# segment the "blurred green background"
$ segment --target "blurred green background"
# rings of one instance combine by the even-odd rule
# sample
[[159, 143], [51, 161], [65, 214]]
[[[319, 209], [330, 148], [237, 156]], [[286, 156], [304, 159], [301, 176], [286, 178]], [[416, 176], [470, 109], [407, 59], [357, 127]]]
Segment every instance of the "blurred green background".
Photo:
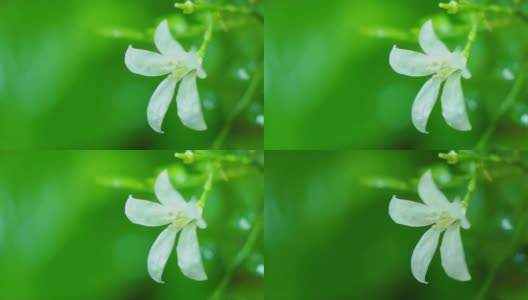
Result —
[[[145, 192], [124, 187], [115, 189], [99, 185], [101, 181], [113, 182], [116, 188], [119, 182], [134, 186], [119, 178], [128, 178], [150, 183], [167, 166], [175, 184], [186, 199], [201, 195], [204, 180], [192, 180], [202, 175], [196, 165], [184, 165], [174, 158], [174, 151], [100, 151], [0, 152], [0, 271], [0, 289], [3, 299], [31, 300], [48, 299], [138, 299], [207, 299], [217, 287], [248, 237], [263, 207], [263, 174], [252, 167], [238, 167], [238, 176], [230, 175], [233, 168], [226, 164], [222, 167], [227, 177], [218, 177], [208, 198], [204, 214], [209, 228], [197, 231], [205, 266], [209, 279], [203, 282], [195, 282], [183, 276], [177, 264], [176, 251], [172, 253], [164, 273], [165, 285], [155, 283], [147, 274], [147, 256], [151, 246], [163, 227], [145, 227], [133, 224], [124, 215], [125, 202], [131, 193], [136, 197], [156, 201], [151, 186], [145, 186]], [[237, 299], [264, 300], [263, 281], [264, 272], [263, 235], [259, 236], [255, 247], [235, 272], [221, 299]]]
[[[449, 34], [453, 27], [468, 23], [457, 16], [451, 16], [438, 7], [440, 0], [360, 1], [354, 0], [320, 1], [316, 0], [296, 1], [274, 1], [268, 2], [269, 21], [266, 25], [265, 44], [266, 58], [265, 73], [266, 113], [269, 118], [265, 139], [266, 149], [447, 149], [472, 149], [489, 123], [492, 116], [508, 93], [519, 70], [522, 57], [528, 54], [528, 23], [509, 18], [486, 17], [486, 24], [477, 37], [468, 64], [473, 76], [471, 80], [464, 80], [462, 84], [473, 130], [467, 134], [451, 129], [442, 118], [439, 101], [433, 110], [428, 126], [429, 134], [425, 135], [417, 131], [411, 123], [411, 108], [413, 100], [427, 77], [414, 78], [396, 74], [389, 66], [389, 54], [393, 44], [405, 49], [420, 50], [415, 38], [412, 43], [398, 41], [388, 35], [396, 30], [417, 30], [428, 18], [433, 18], [435, 26], [442, 34]], [[525, 83], [516, 106], [501, 119], [497, 130], [490, 142], [496, 148], [523, 149], [528, 146], [528, 90]], [[452, 50], [465, 45], [468, 29], [461, 36], [443, 39]], [[472, 2], [512, 5], [512, 0], [477, 0]], [[497, 20], [511, 22], [500, 28], [486, 29]]]
[[[147, 1], [143, 0], [98, 0], [88, 1], [74, 0], [22, 1], [2, 0], [0, 4], [0, 109], [3, 113], [0, 119], [0, 149], [208, 149], [247, 88], [251, 77], [263, 60], [263, 25], [253, 18], [224, 15], [218, 21], [229, 25], [234, 22], [239, 25], [218, 27], [204, 61], [204, 66], [208, 74], [208, 79], [198, 81], [198, 86], [209, 131], [198, 132], [185, 128], [177, 118], [175, 99], [168, 112], [164, 125], [165, 135], [157, 134], [148, 127], [146, 113], [148, 101], [163, 77], [145, 77], [133, 74], [124, 66], [124, 54], [130, 43], [139, 48], [155, 50], [150, 34], [163, 18], [168, 18], [173, 32], [187, 49], [201, 44], [204, 26], [203, 19], [195, 15], [185, 16], [173, 6], [176, 0]], [[263, 93], [260, 87], [251, 104], [236, 120], [223, 148], [246, 149], [261, 149], [263, 142]], [[218, 1], [212, 2], [248, 5], [246, 0]]]
[[[462, 167], [448, 167], [434, 151], [298, 151], [266, 151], [267, 166], [265, 184], [265, 248], [269, 271], [266, 283], [266, 297], [270, 299], [369, 299], [406, 300], [415, 299], [442, 300], [446, 299], [519, 300], [528, 299], [528, 205], [528, 176], [517, 169], [495, 164], [486, 164], [484, 168], [492, 178], [491, 182], [480, 179], [469, 206], [468, 213], [471, 229], [462, 231], [462, 239], [472, 280], [463, 284], [448, 277], [442, 269], [438, 251], [433, 259], [427, 275], [428, 285], [420, 284], [411, 274], [410, 264], [412, 251], [427, 227], [411, 228], [394, 223], [388, 215], [389, 202], [392, 196], [420, 201], [416, 191], [417, 180], [428, 168], [432, 168], [437, 182], [450, 200], [465, 196], [467, 181], [455, 182], [464, 172]], [[484, 289], [491, 273], [496, 278]], [[528, 163], [528, 153], [524, 152], [521, 157]], [[505, 259], [494, 272], [498, 259]], [[484, 293], [481, 298], [473, 298], [480, 293]]]

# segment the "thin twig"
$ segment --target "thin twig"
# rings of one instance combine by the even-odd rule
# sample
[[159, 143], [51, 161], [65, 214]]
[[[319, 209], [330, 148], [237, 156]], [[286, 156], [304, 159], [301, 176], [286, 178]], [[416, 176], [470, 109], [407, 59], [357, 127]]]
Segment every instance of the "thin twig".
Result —
[[208, 300], [220, 300], [225, 290], [228, 286], [232, 278], [234, 272], [247, 258], [251, 253], [257, 242], [259, 237], [263, 230], [263, 221], [264, 217], [262, 212], [257, 216], [256, 222], [245, 243], [236, 256], [235, 259], [227, 271], [220, 283], [217, 287], [212, 295]]
[[475, 148], [478, 149], [483, 149], [496, 129], [499, 119], [514, 105], [522, 90], [523, 84], [525, 79], [526, 71], [526, 64], [522, 64], [518, 75], [516, 81], [515, 81], [511, 90], [506, 98], [494, 115], [488, 127], [480, 139], [478, 143]]
[[224, 143], [224, 142], [232, 127], [234, 121], [251, 103], [260, 86], [263, 79], [263, 69], [262, 65], [257, 68], [249, 85], [246, 91], [229, 116], [224, 126], [218, 135], [211, 147], [213, 149], [220, 149]]

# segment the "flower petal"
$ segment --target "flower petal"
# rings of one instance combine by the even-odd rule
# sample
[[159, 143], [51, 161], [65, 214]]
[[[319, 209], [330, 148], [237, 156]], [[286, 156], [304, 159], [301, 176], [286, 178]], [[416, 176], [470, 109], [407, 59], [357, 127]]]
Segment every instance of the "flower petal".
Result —
[[438, 96], [440, 87], [442, 80], [436, 79], [433, 77], [426, 82], [422, 87], [416, 97], [413, 103], [412, 110], [412, 121], [416, 129], [423, 133], [427, 133], [426, 128], [428, 120]]
[[429, 169], [427, 172], [423, 174], [419, 182], [418, 187], [418, 192], [421, 198], [424, 202], [428, 206], [434, 209], [448, 210], [450, 205], [449, 201], [446, 197], [438, 188], [435, 183], [433, 179], [432, 173]]
[[171, 72], [169, 64], [170, 63], [170, 59], [158, 53], [153, 52], [139, 49], [136, 49], [131, 46], [130, 45], [126, 52], [125, 57], [125, 63], [129, 70], [133, 73], [145, 76], [160, 76], [168, 74]]
[[147, 116], [148, 122], [151, 128], [157, 132], [163, 133], [162, 129], [161, 129], [164, 118], [168, 110], [171, 100], [173, 99], [177, 82], [177, 79], [169, 76], [169, 77], [162, 81], [156, 89], [151, 98], [148, 105], [147, 112]]
[[173, 248], [174, 248], [175, 241], [178, 230], [176, 227], [168, 227], [160, 234], [154, 243], [149, 253], [147, 262], [148, 266], [148, 272], [153, 280], [159, 283], [164, 283], [162, 280], [162, 276], [163, 272]]
[[149, 227], [166, 225], [171, 222], [169, 212], [167, 208], [160, 204], [153, 202], [144, 200], [136, 199], [129, 195], [125, 208], [125, 213], [129, 220], [133, 223], [145, 226], [151, 226]]
[[412, 201], [399, 199], [394, 196], [390, 202], [389, 207], [389, 214], [393, 221], [399, 224], [414, 227], [426, 226], [435, 223], [434, 219], [432, 217], [433, 210], [431, 208], [424, 204]]
[[180, 43], [176, 41], [170, 32], [169, 26], [167, 20], [163, 20], [158, 26], [155, 32], [154, 41], [157, 48], [163, 55], [168, 56], [176, 60], [183, 59], [186, 53]]
[[458, 73], [448, 77], [441, 97], [442, 109], [442, 113], [448, 125], [458, 130], [465, 131], [471, 130], [471, 125], [466, 111], [463, 93], [461, 83], [461, 74]]
[[419, 241], [414, 250], [412, 255], [411, 262], [411, 269], [414, 276], [419, 282], [426, 283], [425, 278], [427, 271], [433, 256], [436, 250], [441, 230], [432, 227], [427, 231], [426, 231]]
[[464, 253], [460, 232], [460, 225], [455, 225], [448, 227], [445, 233], [443, 239], [440, 249], [443, 268], [448, 275], [453, 278], [460, 281], [467, 281], [471, 279], [467, 266]]
[[445, 58], [449, 57], [451, 53], [445, 45], [437, 36], [434, 30], [433, 25], [431, 20], [428, 20], [422, 27], [419, 34], [419, 43], [424, 52], [433, 57], [438, 58]]
[[185, 200], [181, 195], [172, 185], [169, 178], [168, 171], [164, 170], [158, 177], [155, 183], [155, 188], [154, 186], [155, 193], [159, 201], [164, 205], [170, 208], [175, 211], [183, 210], [186, 204]]
[[177, 246], [178, 263], [184, 275], [194, 280], [203, 281], [207, 279], [202, 260], [196, 230], [197, 226], [193, 222], [183, 229]]
[[182, 122], [185, 126], [198, 131], [202, 131], [207, 129], [204, 119], [197, 87], [196, 78], [196, 72], [184, 77], [181, 83], [177, 97], [178, 114]]
[[430, 75], [434, 73], [434, 70], [431, 68], [432, 60], [429, 56], [418, 52], [408, 50], [400, 49], [394, 46], [390, 52], [389, 61], [390, 65], [395, 72], [403, 75], [417, 77]]

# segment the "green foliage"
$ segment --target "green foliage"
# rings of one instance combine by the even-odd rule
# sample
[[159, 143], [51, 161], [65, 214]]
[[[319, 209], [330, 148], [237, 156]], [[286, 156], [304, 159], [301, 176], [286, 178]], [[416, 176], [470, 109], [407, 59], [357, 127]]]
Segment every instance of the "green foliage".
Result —
[[[482, 152], [462, 151], [441, 154], [434, 151], [289, 151], [267, 153], [266, 194], [266, 251], [270, 273], [267, 282], [267, 296], [271, 298], [304, 299], [523, 299], [528, 295], [528, 223], [528, 171], [525, 167], [528, 162], [527, 151]], [[417, 242], [423, 232], [423, 228], [404, 228], [393, 223], [388, 214], [389, 202], [393, 195], [406, 199], [419, 200], [416, 187], [418, 179], [426, 169], [431, 169], [435, 180], [451, 201], [457, 198], [461, 200], [470, 195], [468, 214], [472, 229], [464, 231], [462, 236], [472, 281], [460, 283], [446, 276], [440, 264], [438, 253], [433, 260], [428, 275], [429, 285], [424, 285], [416, 281], [410, 272], [410, 256]]]
[[[226, 298], [263, 299], [263, 272], [259, 272], [264, 264], [262, 231], [258, 228], [263, 221], [263, 173], [253, 163], [262, 153], [248, 151], [232, 152], [200, 152], [196, 153], [219, 159], [198, 160], [191, 164], [185, 164], [170, 151], [83, 151], [27, 152], [5, 152], [0, 155], [0, 261], [2, 268], [0, 276], [0, 289], [5, 299], [175, 299], [208, 299], [229, 274], [230, 279], [220, 293]], [[214, 163], [215, 179], [207, 199], [204, 215], [209, 227], [198, 232], [209, 281], [195, 282], [184, 277], [177, 266], [175, 255], [169, 260], [165, 273], [166, 285], [160, 285], [152, 281], [147, 272], [146, 264], [147, 254], [160, 228], [135, 227], [124, 215], [125, 202], [130, 194], [146, 199], [155, 200], [152, 181], [163, 169], [168, 168], [172, 183], [188, 198], [202, 195], [207, 172], [206, 164]]]

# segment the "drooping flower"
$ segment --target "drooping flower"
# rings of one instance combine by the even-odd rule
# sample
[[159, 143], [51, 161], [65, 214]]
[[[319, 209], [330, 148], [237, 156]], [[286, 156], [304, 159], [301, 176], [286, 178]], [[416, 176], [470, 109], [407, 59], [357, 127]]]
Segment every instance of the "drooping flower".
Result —
[[419, 43], [424, 53], [401, 49], [394, 46], [391, 51], [389, 59], [390, 66], [399, 74], [416, 77], [433, 75], [421, 88], [414, 101], [412, 108], [412, 120], [414, 125], [420, 132], [427, 133], [426, 128], [429, 117], [439, 95], [441, 84], [445, 81], [441, 98], [443, 116], [449, 126], [458, 130], [465, 131], [472, 130], [466, 110], [461, 82], [462, 77], [467, 79], [472, 76], [466, 66], [467, 60], [460, 50], [450, 51], [435, 33], [430, 19], [422, 27], [419, 34]]
[[178, 264], [183, 274], [193, 280], [202, 281], [207, 279], [201, 257], [196, 228], [206, 228], [206, 224], [202, 216], [202, 209], [194, 200], [187, 203], [176, 189], [171, 185], [167, 171], [163, 171], [158, 177], [155, 183], [155, 193], [160, 203], [137, 199], [130, 196], [126, 202], [125, 213], [129, 220], [133, 223], [145, 226], [168, 226], [158, 237], [151, 248], [147, 261], [148, 271], [152, 279], [163, 284], [162, 275], [176, 240], [177, 234], [181, 231], [179, 241], [176, 249], [178, 258]]
[[466, 217], [466, 210], [459, 201], [449, 202], [444, 194], [435, 185], [431, 172], [427, 171], [421, 178], [418, 187], [418, 193], [425, 204], [412, 201], [399, 199], [393, 196], [389, 206], [389, 216], [398, 224], [414, 227], [433, 225], [420, 239], [413, 252], [411, 260], [411, 267], [412, 273], [417, 280], [423, 283], [427, 283], [425, 279], [428, 268], [438, 245], [441, 233], [445, 231], [440, 249], [442, 265], [448, 276], [460, 281], [467, 281], [471, 279], [467, 266], [461, 239], [460, 228], [468, 229], [470, 225]]
[[180, 44], [171, 35], [167, 21], [165, 20], [156, 28], [154, 39], [155, 44], [160, 53], [137, 49], [129, 46], [125, 55], [125, 63], [129, 70], [133, 73], [145, 76], [158, 76], [169, 75], [166, 79], [161, 82], [150, 99], [147, 111], [148, 122], [152, 129], [163, 134], [161, 127], [170, 104], [174, 96], [177, 83], [181, 81], [178, 93], [176, 97], [178, 115], [185, 126], [192, 129], [200, 131], [207, 129], [202, 112], [199, 95], [197, 87], [196, 78], [205, 78], [206, 74], [202, 67], [202, 58], [193, 50], [186, 52]]

